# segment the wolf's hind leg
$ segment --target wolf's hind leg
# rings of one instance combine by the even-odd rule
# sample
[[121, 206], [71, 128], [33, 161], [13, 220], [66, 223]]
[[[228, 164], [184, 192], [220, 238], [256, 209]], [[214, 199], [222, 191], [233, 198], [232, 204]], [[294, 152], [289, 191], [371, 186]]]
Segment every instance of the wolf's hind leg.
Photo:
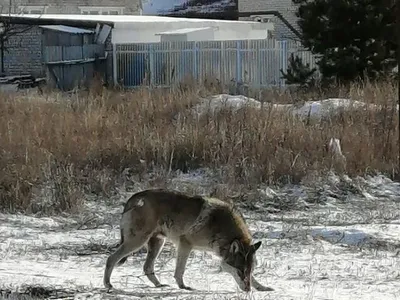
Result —
[[112, 287], [110, 280], [111, 275], [113, 270], [115, 266], [120, 260], [134, 252], [135, 252], [142, 248], [146, 244], [149, 239], [151, 235], [146, 235], [134, 234], [132, 233], [128, 236], [124, 237], [124, 242], [117, 249], [114, 253], [109, 256], [106, 263], [106, 267], [104, 273], [103, 284], [107, 289], [111, 289]]
[[154, 272], [154, 263], [157, 258], [159, 255], [164, 245], [165, 241], [165, 239], [161, 237], [154, 236], [149, 239], [148, 244], [148, 250], [146, 260], [144, 266], [144, 272], [147, 277], [155, 286], [156, 287], [162, 287], [167, 286], [160, 283], [157, 277]]

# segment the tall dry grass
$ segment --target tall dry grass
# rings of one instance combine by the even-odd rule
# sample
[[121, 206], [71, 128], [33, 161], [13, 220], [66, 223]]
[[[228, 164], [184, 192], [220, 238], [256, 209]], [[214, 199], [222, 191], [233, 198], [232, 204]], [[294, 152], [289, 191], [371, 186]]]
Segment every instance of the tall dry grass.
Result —
[[[51, 203], [45, 209], [53, 211], [74, 210], [80, 203], [83, 193], [90, 192], [108, 194], [113, 188], [113, 176], [117, 176], [126, 168], [131, 168], [137, 173], [149, 172], [154, 166], [168, 170], [180, 169], [185, 171], [203, 166], [223, 170], [226, 180], [235, 183], [256, 184], [260, 182], [298, 181], [311, 171], [325, 172], [334, 166], [326, 146], [332, 136], [341, 139], [343, 151], [347, 159], [347, 167], [336, 171], [356, 175], [376, 171], [392, 174], [398, 174], [398, 112], [392, 108], [397, 95], [397, 85], [393, 82], [387, 81], [378, 84], [369, 83], [354, 85], [346, 93], [352, 98], [382, 105], [383, 109], [377, 112], [360, 111], [345, 112], [334, 118], [320, 122], [304, 121], [290, 117], [286, 114], [269, 108], [258, 110], [247, 107], [235, 113], [227, 109], [213, 116], [209, 114], [199, 118], [190, 113], [190, 108], [198, 102], [198, 93], [193, 90], [182, 92], [151, 91], [144, 90], [129, 92], [102, 90], [67, 98], [59, 97], [59, 101], [33, 100], [2, 95], [0, 99], [0, 208], [9, 211], [37, 211], [45, 208], [32, 200], [38, 187], [49, 183], [53, 192]], [[277, 93], [272, 102], [281, 102]]]

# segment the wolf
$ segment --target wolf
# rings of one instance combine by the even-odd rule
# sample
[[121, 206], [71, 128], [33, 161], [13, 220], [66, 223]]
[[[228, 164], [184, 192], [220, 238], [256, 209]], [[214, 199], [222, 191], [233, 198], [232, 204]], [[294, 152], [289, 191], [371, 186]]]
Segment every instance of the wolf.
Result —
[[163, 248], [166, 238], [177, 247], [177, 256], [174, 277], [179, 289], [194, 290], [184, 283], [183, 277], [188, 258], [192, 250], [199, 250], [211, 252], [221, 259], [221, 270], [231, 274], [241, 290], [249, 292], [252, 286], [259, 291], [273, 291], [272, 288], [264, 286], [253, 277], [253, 270], [256, 264], [256, 251], [261, 247], [261, 241], [252, 244], [252, 237], [241, 213], [230, 203], [214, 198], [209, 198], [197, 195], [191, 196], [177, 191], [161, 189], [148, 189], [137, 193], [130, 197], [125, 204], [120, 222], [120, 230], [121, 240], [117, 250], [108, 257], [104, 273], [103, 284], [108, 291], [113, 288], [110, 282], [110, 278], [115, 265], [122, 265], [130, 254], [140, 250], [143, 246], [147, 246], [147, 256], [143, 268], [144, 272], [148, 279], [156, 287], [163, 287], [168, 285], [161, 284], [154, 271], [154, 263]]

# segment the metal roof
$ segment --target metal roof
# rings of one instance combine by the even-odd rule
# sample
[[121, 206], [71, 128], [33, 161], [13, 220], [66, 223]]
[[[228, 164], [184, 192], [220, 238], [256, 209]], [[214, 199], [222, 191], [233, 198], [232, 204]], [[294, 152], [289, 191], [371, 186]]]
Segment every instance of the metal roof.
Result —
[[42, 25], [41, 28], [63, 32], [74, 34], [91, 34], [95, 32], [92, 30], [85, 29], [74, 27], [62, 25]]
[[253, 21], [218, 20], [214, 19], [188, 18], [146, 15], [93, 15], [71, 14], [27, 14], [23, 15], [13, 14], [0, 14], [0, 17], [10, 17], [18, 19], [27, 19], [48, 20], [73, 21], [71, 20], [80, 21], [93, 21], [101, 23], [172, 23], [191, 23], [204, 24], [204, 23], [217, 25], [222, 24], [247, 24], [252, 23], [261, 24], [261, 23]]
[[274, 23], [263, 23], [252, 21], [237, 21], [209, 19], [187, 18], [159, 16], [141, 15], [87, 15], [75, 14], [71, 15], [59, 14], [26, 14], [22, 16], [17, 14], [0, 14], [0, 21], [16, 24], [58, 25], [60, 24], [79, 27], [84, 26], [95, 26], [99, 23], [103, 25], [106, 24], [116, 29], [131, 30], [146, 30], [154, 26], [159, 27], [165, 25], [166, 30], [179, 27], [218, 27], [224, 30], [228, 29], [233, 31], [240, 30], [263, 30], [268, 31], [274, 29]]

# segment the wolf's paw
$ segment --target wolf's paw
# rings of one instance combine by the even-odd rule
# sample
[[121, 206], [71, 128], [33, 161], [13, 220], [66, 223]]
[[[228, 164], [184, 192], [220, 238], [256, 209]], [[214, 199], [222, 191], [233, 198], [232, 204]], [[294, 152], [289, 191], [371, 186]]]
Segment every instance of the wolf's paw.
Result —
[[185, 285], [180, 285], [179, 288], [182, 289], [190, 291], [194, 291], [197, 290], [193, 288]]
[[168, 284], [159, 284], [155, 286], [157, 287], [156, 288], [170, 287], [169, 286]]
[[107, 294], [108, 293], [112, 292], [113, 288], [113, 287], [110, 283], [106, 283], [104, 284], [105, 288]]
[[275, 290], [269, 287], [263, 286], [259, 286], [255, 289], [258, 291], [273, 291]]

